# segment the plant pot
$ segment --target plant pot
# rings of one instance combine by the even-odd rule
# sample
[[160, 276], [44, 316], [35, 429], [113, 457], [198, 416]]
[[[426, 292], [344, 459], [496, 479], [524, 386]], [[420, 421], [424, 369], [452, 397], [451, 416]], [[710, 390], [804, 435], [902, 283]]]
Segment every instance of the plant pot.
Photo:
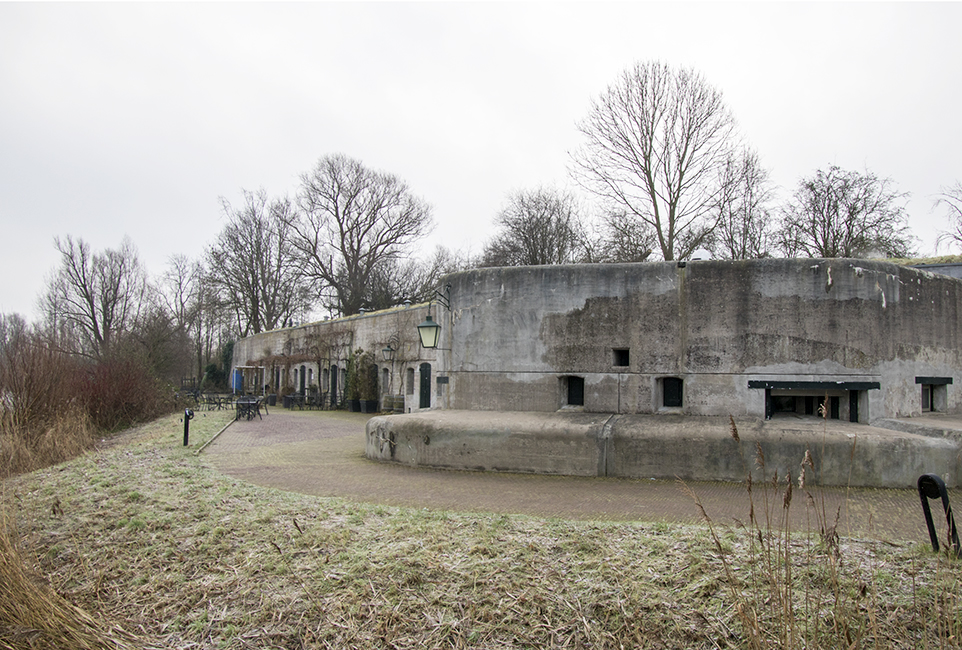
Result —
[[357, 399], [348, 400], [349, 410], [351, 412], [361, 412], [361, 400]]
[[361, 411], [364, 413], [374, 413], [378, 412], [378, 400], [361, 400]]

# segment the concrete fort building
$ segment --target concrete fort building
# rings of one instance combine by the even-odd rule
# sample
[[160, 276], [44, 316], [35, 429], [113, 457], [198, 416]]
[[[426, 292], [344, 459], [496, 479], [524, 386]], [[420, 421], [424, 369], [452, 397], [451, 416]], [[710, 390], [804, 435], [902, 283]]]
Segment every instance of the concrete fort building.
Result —
[[[447, 276], [438, 303], [387, 310], [248, 337], [234, 345], [235, 368], [255, 385], [289, 386], [303, 394], [313, 382], [324, 405], [341, 403], [352, 352], [368, 350], [367, 375], [377, 378], [377, 394], [399, 414], [372, 418], [367, 425], [367, 454], [370, 458], [432, 467], [648, 478], [743, 480], [748, 472], [797, 476], [806, 450], [816, 459], [812, 479], [823, 484], [912, 487], [920, 474], [937, 473], [951, 486], [958, 483], [962, 435], [951, 427], [952, 415], [962, 413], [962, 398], [955, 381], [962, 364], [962, 279], [887, 262], [849, 259], [770, 259], [749, 261], [701, 261], [476, 269]], [[422, 348], [416, 328], [429, 315], [441, 327], [437, 348]], [[765, 454], [765, 470], [755, 467], [758, 446]]]

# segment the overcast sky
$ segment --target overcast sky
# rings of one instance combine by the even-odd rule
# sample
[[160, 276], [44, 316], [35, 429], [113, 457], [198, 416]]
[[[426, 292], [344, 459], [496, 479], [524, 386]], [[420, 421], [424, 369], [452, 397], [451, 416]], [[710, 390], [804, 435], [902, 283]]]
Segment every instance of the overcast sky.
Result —
[[936, 231], [947, 224], [931, 204], [941, 188], [962, 179], [962, 3], [669, 3], [525, 3], [65, 4], [0, 2], [0, 216], [4, 244], [0, 259], [0, 312], [36, 317], [35, 302], [58, 261], [53, 238], [72, 234], [98, 249], [117, 247], [129, 235], [150, 273], [160, 275], [172, 253], [200, 258], [224, 225], [218, 198], [239, 202], [242, 188], [294, 195], [300, 175], [325, 154], [341, 152], [399, 176], [434, 207], [436, 229], [424, 249], [440, 244], [477, 253], [491, 233], [491, 222], [508, 192], [541, 184], [568, 187], [569, 153], [581, 143], [575, 124], [586, 116], [590, 103], [633, 62], [656, 59], [696, 69], [723, 92], [746, 142], [756, 149], [784, 198], [801, 177], [832, 164], [889, 177], [911, 197], [907, 205], [921, 254], [933, 254]]

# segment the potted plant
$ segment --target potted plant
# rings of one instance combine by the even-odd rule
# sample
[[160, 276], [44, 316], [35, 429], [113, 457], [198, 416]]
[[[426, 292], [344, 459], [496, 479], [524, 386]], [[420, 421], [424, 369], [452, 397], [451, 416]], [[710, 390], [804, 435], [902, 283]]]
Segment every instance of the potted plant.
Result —
[[361, 401], [361, 411], [367, 413], [377, 413], [379, 404], [378, 395], [378, 374], [377, 367], [374, 362], [374, 356], [370, 353], [365, 353], [360, 357], [360, 361], [358, 366], [359, 388], [359, 394]]
[[348, 359], [347, 364], [347, 373], [345, 391], [345, 399], [351, 412], [361, 412], [360, 383], [361, 385], [360, 370], [360, 361], [363, 356], [363, 350], [359, 348], [352, 353]]

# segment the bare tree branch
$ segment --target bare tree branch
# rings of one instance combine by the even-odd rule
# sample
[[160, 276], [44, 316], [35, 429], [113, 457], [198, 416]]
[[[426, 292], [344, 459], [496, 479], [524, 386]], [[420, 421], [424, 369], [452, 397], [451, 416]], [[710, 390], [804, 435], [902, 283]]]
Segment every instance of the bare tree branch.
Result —
[[494, 221], [500, 232], [487, 244], [482, 255], [482, 264], [486, 266], [518, 266], [574, 263], [580, 261], [583, 249], [582, 243], [586, 235], [573, 197], [569, 194], [542, 187], [533, 190], [519, 191], [510, 195]]
[[227, 200], [222, 199], [222, 208], [229, 221], [219, 235], [216, 243], [208, 252], [211, 285], [217, 289], [220, 299], [230, 306], [235, 315], [237, 330], [242, 336], [278, 328], [299, 318], [308, 310], [312, 292], [302, 273], [302, 267], [291, 244], [286, 224], [293, 216], [293, 206], [287, 198], [269, 200], [265, 191], [244, 192], [244, 205], [236, 210]]
[[936, 242], [937, 248], [943, 244], [956, 245], [962, 245], [962, 182], [957, 181], [954, 185], [947, 188], [942, 188], [941, 192], [935, 203], [936, 207], [945, 208], [945, 217], [951, 229], [939, 233]]
[[881, 179], [870, 172], [845, 171], [832, 164], [827, 171], [817, 170], [813, 177], [801, 179], [792, 199], [784, 206], [778, 233], [779, 245], [788, 256], [826, 257], [856, 257], [874, 255], [893, 257], [907, 257], [911, 255], [913, 239], [909, 231], [903, 202], [907, 195], [893, 190], [891, 179]]
[[594, 102], [588, 117], [577, 126], [587, 140], [583, 148], [573, 155], [575, 176], [585, 187], [610, 203], [609, 213], [631, 215], [651, 227], [665, 260], [688, 256], [709, 237], [715, 225], [715, 208], [721, 187], [721, 173], [735, 143], [735, 123], [719, 92], [691, 69], [674, 69], [663, 63], [640, 63], [624, 72], [620, 80]]
[[64, 239], [56, 238], [54, 243], [61, 255], [61, 263], [43, 300], [43, 307], [51, 321], [52, 330], [61, 330], [64, 325], [79, 338], [79, 352], [99, 357], [107, 353], [120, 336], [134, 328], [149, 305], [150, 291], [146, 275], [131, 241], [126, 237], [118, 250], [107, 249], [101, 253], [93, 253], [89, 245], [81, 239], [75, 241], [69, 236]]
[[340, 154], [322, 157], [313, 170], [302, 175], [297, 211], [288, 213], [284, 221], [291, 234], [291, 241], [301, 257], [307, 276], [332, 290], [332, 303], [326, 306], [346, 315], [357, 313], [361, 308], [372, 306], [367, 296], [373, 275], [380, 266], [404, 257], [411, 245], [426, 235], [432, 224], [430, 207], [422, 200], [412, 195], [406, 183], [393, 175], [368, 169], [359, 161]]

